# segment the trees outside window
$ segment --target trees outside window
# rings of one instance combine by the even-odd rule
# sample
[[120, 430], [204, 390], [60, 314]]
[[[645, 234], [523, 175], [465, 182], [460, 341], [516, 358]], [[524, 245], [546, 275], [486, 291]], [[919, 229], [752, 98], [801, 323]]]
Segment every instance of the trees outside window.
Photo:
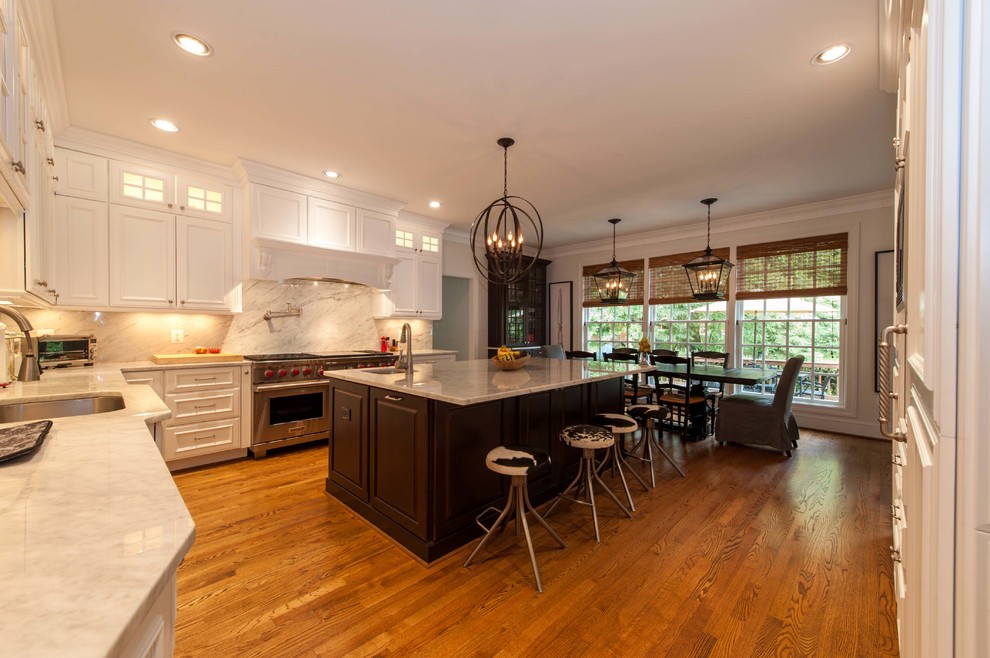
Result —
[[643, 334], [644, 306], [640, 305], [601, 306], [585, 308], [585, 349], [600, 354], [611, 351], [617, 347], [637, 348]]
[[689, 356], [692, 351], [726, 351], [726, 301], [713, 301], [711, 302], [692, 302], [651, 305], [652, 319], [652, 332], [651, 341], [653, 349], [672, 349], [684, 356]]

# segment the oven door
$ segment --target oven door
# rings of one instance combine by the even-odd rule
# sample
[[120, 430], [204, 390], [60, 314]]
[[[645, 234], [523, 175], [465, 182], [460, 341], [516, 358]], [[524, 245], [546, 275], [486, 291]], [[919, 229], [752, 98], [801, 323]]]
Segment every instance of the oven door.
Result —
[[256, 385], [254, 389], [254, 430], [252, 434], [252, 445], [266, 442], [283, 440], [316, 433], [329, 433], [329, 396], [330, 388], [328, 380], [326, 383], [303, 382]]

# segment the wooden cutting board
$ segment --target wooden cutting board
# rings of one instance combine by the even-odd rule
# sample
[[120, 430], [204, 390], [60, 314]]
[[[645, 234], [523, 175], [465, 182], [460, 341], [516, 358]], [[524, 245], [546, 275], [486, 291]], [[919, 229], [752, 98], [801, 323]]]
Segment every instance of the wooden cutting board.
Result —
[[206, 354], [185, 353], [183, 354], [172, 354], [152, 355], [152, 361], [157, 364], [166, 365], [196, 364], [201, 363], [213, 363], [238, 362], [243, 360], [243, 355], [230, 353]]

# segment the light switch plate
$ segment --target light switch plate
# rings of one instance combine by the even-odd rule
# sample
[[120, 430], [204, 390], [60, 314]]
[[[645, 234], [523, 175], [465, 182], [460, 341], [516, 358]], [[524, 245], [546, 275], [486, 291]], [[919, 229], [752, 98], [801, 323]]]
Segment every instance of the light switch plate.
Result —
[[175, 344], [184, 342], [184, 329], [171, 329], [171, 343]]

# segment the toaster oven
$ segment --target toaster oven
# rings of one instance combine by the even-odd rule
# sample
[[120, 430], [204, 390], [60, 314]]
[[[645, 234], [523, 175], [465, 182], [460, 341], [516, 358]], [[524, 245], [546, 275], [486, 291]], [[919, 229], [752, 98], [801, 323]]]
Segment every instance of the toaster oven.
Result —
[[41, 369], [74, 366], [93, 366], [96, 355], [96, 340], [95, 336], [67, 335], [48, 335], [38, 337], [38, 362]]

